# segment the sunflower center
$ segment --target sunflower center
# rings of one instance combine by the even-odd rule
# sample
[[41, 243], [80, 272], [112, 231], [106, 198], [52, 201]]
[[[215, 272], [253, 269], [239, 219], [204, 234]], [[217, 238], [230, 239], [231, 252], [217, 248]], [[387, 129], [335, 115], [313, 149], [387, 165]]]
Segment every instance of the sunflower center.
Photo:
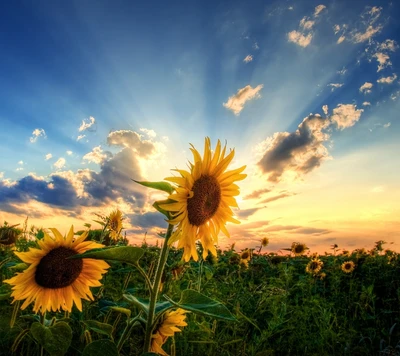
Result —
[[37, 284], [45, 288], [56, 289], [65, 287], [71, 285], [81, 273], [83, 266], [83, 261], [80, 259], [66, 259], [78, 253], [72, 249], [61, 246], [52, 250], [45, 256], [41, 260], [37, 267], [36, 266], [35, 280]]
[[202, 175], [194, 184], [192, 190], [194, 194], [193, 197], [187, 200], [187, 204], [188, 218], [191, 225], [200, 226], [212, 217], [216, 212], [219, 206], [221, 199], [221, 189], [217, 179], [215, 177], [207, 175]]

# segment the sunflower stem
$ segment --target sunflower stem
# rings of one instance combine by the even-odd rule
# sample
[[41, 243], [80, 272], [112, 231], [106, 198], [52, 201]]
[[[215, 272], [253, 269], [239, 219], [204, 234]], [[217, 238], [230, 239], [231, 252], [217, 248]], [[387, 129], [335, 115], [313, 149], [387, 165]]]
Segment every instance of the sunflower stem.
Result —
[[151, 343], [151, 338], [153, 330], [154, 325], [153, 324], [155, 316], [155, 309], [159, 291], [160, 287], [161, 279], [167, 259], [168, 255], [169, 248], [168, 241], [172, 233], [173, 229], [173, 225], [169, 224], [162, 249], [159, 257], [154, 282], [152, 288], [151, 287], [149, 310], [147, 317], [146, 330], [144, 346], [144, 352], [149, 352]]
[[126, 340], [129, 336], [133, 328], [136, 324], [140, 318], [142, 314], [142, 312], [138, 312], [140, 313], [135, 317], [130, 320], [127, 320], [126, 325], [120, 338], [117, 344], [118, 353], [119, 352], [120, 352]]

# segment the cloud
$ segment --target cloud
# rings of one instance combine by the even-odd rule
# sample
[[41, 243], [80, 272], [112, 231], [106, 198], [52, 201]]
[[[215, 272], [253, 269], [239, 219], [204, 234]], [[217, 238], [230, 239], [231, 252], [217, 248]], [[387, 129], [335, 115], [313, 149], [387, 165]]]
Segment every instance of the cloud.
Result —
[[389, 55], [386, 54], [381, 52], [378, 52], [373, 55], [373, 56], [378, 62], [379, 63], [377, 73], [387, 67], [392, 65]]
[[377, 82], [383, 84], [381, 83], [386, 84], [391, 84], [397, 79], [397, 75], [396, 74], [392, 74], [394, 75], [386, 77], [381, 77], [381, 78], [377, 80]]
[[66, 160], [62, 157], [60, 158], [53, 164], [54, 168], [58, 169], [58, 170], [62, 169], [65, 166]]
[[21, 159], [18, 163], [19, 165], [23, 165], [24, 163]]
[[86, 137], [86, 135], [78, 135], [77, 140], [78, 141]]
[[313, 37], [312, 33], [309, 33], [306, 35], [298, 31], [294, 30], [288, 33], [288, 41], [297, 44], [302, 47], [306, 47], [310, 44]]
[[42, 129], [36, 128], [32, 133], [32, 137], [30, 137], [30, 141], [31, 143], [35, 143], [39, 137], [43, 137], [45, 138], [47, 137], [44, 129]]
[[330, 83], [326, 86], [330, 86], [331, 88], [332, 93], [334, 90], [343, 86], [345, 84], [343, 83]]
[[110, 145], [114, 145], [132, 149], [136, 152], [142, 157], [146, 157], [150, 155], [154, 151], [155, 147], [151, 141], [145, 140], [142, 141], [140, 135], [134, 131], [128, 130], [117, 130], [119, 131], [114, 131], [109, 134], [107, 138], [107, 143]]
[[78, 130], [80, 132], [90, 129], [95, 123], [95, 121], [96, 121], [94, 117], [90, 116], [89, 119], [88, 118], [85, 123], [85, 120], [82, 120], [82, 123]]
[[365, 102], [364, 101], [362, 105], [365, 106], [371, 106], [371, 103], [366, 101]]
[[380, 193], [385, 191], [383, 190], [385, 190], [383, 186], [377, 186], [373, 188], [372, 187], [371, 192], [376, 193]]
[[149, 212], [132, 214], [128, 214], [126, 215], [130, 221], [131, 224], [145, 230], [147, 229], [154, 228], [164, 229], [166, 225], [165, 218], [164, 216], [157, 211], [153, 212]]
[[51, 153], [49, 153], [45, 155], [45, 159], [46, 161], [52, 158], [53, 157]]
[[262, 159], [257, 163], [261, 170], [267, 176], [267, 180], [271, 182], [279, 182], [283, 174], [288, 171], [293, 172], [298, 176], [311, 172], [315, 168], [320, 166], [321, 162], [329, 157], [327, 149], [323, 144], [330, 136], [322, 131], [330, 125], [330, 121], [318, 115], [311, 114], [304, 119], [295, 132], [291, 133], [287, 132], [279, 132], [274, 134], [271, 138], [267, 139], [267, 147]]
[[342, 35], [342, 36], [339, 37], [337, 41], [337, 44], [339, 44], [343, 42], [346, 38], [346, 37]]
[[73, 152], [69, 150], [66, 151], [67, 155], [72, 155]]
[[326, 229], [320, 228], [306, 227], [302, 227], [290, 232], [290, 233], [295, 234], [302, 234], [318, 236], [328, 234], [332, 232], [333, 230]]
[[383, 127], [386, 128], [390, 127], [391, 126], [391, 122], [387, 122], [389, 123], [384, 124]]
[[222, 105], [229, 110], [231, 110], [237, 117], [243, 109], [246, 102], [251, 100], [260, 98], [261, 96], [259, 93], [264, 86], [261, 84], [254, 88], [249, 85], [243, 88], [239, 89], [237, 93], [229, 98], [227, 102]]
[[343, 130], [344, 129], [352, 126], [360, 119], [361, 115], [364, 110], [362, 109], [356, 109], [356, 105], [350, 104], [339, 104], [338, 107], [333, 110], [333, 114], [331, 117], [332, 122], [336, 123], [339, 129]]
[[388, 39], [378, 45], [378, 49], [382, 51], [392, 51], [392, 52], [396, 51], [399, 47], [396, 41]]
[[322, 109], [325, 115], [328, 115], [328, 105], [324, 105], [323, 104]]
[[334, 25], [333, 29], [334, 31], [335, 36], [340, 30], [341, 29], [340, 25], [336, 24], [337, 25]]
[[4, 177], [4, 172], [0, 172], [0, 179], [3, 179]]
[[258, 198], [262, 195], [266, 193], [271, 192], [271, 189], [263, 188], [265, 189], [256, 190], [249, 194], [243, 197], [243, 200]]
[[315, 17], [319, 16], [319, 15], [326, 7], [326, 6], [321, 4], [321, 5], [316, 6], [315, 9], [314, 15]]
[[368, 82], [365, 82], [359, 89], [360, 92], [366, 94], [371, 93], [371, 89], [373, 86], [373, 84]]
[[381, 26], [373, 27], [371, 24], [370, 27], [369, 25], [365, 31], [366, 32], [358, 32], [354, 34], [353, 38], [352, 38], [355, 43], [359, 43], [364, 42], [368, 40], [381, 31], [383, 27]]
[[101, 147], [102, 146], [95, 146], [92, 151], [84, 155], [82, 159], [92, 163], [101, 164], [106, 160], [110, 158], [111, 158], [112, 154], [108, 151], [104, 152]]
[[261, 208], [252, 208], [248, 209], [244, 209], [235, 211], [235, 214], [238, 218], [242, 219], [246, 219], [250, 216], [257, 212]]
[[315, 21], [309, 20], [309, 18], [305, 16], [305, 18], [304, 16], [300, 22], [300, 27], [301, 27], [305, 30], [311, 30], [315, 23]]
[[296, 193], [292, 193], [286, 192], [275, 196], [267, 198], [267, 199], [261, 201], [260, 204], [263, 204], [275, 201], [283, 198], [288, 197], [295, 195], [296, 195]]
[[247, 55], [243, 60], [243, 62], [248, 63], [252, 61], [253, 60], [253, 56], [251, 55]]
[[150, 138], [155, 138], [157, 135], [155, 131], [150, 129], [142, 128], [141, 128], [138, 130], [144, 133]]

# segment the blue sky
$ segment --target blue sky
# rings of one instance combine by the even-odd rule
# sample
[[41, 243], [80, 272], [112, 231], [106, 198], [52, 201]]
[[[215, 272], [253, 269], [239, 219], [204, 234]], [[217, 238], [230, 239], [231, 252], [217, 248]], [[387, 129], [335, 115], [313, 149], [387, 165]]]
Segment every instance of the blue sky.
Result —
[[189, 143], [193, 143], [201, 152], [205, 136], [210, 136], [213, 144], [219, 139], [237, 151], [232, 168], [247, 164], [248, 177], [241, 185], [240, 211], [236, 214], [243, 220], [240, 226], [232, 226], [232, 241], [222, 238], [221, 247], [236, 240], [239, 247], [254, 247], [263, 236], [271, 237], [270, 249], [279, 249], [299, 240], [322, 252], [335, 242], [344, 248], [370, 247], [379, 239], [395, 243], [391, 248], [398, 249], [400, 201], [398, 151], [400, 95], [399, 74], [399, 25], [400, 3], [384, 1], [219, 1], [154, 2], [110, 1], [30, 2], [17, 1], [3, 5], [0, 25], [1, 56], [0, 108], [0, 222], [20, 223], [27, 214], [33, 223], [47, 227], [72, 224], [79, 227], [95, 218], [94, 213], [105, 213], [118, 206], [126, 215], [125, 225], [134, 240], [148, 231], [151, 238], [165, 223], [150, 207], [158, 196], [133, 184], [130, 179], [159, 180], [169, 175], [170, 168], [185, 167], [190, 156]]

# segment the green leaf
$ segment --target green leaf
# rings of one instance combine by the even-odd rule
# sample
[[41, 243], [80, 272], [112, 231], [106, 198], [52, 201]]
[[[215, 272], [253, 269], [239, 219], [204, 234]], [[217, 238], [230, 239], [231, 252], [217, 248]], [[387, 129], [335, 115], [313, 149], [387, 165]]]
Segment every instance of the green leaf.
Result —
[[[149, 309], [149, 301], [145, 299], [139, 298], [129, 294], [123, 294], [123, 298], [132, 304], [133, 304], [143, 311], [147, 314]], [[166, 301], [162, 302], [157, 302], [156, 304], [155, 313], [157, 314], [162, 313], [169, 309], [174, 305], [169, 302], [170, 301]]]
[[174, 202], [173, 200], [169, 199], [167, 200], [163, 200], [154, 202], [152, 206], [158, 211], [164, 215], [169, 219], [170, 219], [170, 213], [167, 211], [163, 209], [158, 205], [161, 204], [166, 204], [170, 202]]
[[103, 226], [106, 224], [102, 221], [96, 220], [92, 220], [95, 222]]
[[0, 294], [0, 301], [5, 300], [6, 300], [10, 297], [12, 292], [11, 292], [4, 294]]
[[97, 340], [87, 345], [83, 351], [82, 356], [95, 356], [102, 355], [113, 356], [117, 356], [119, 355], [118, 350], [116, 346], [112, 341], [105, 339], [100, 339], [102, 340]]
[[82, 322], [90, 329], [98, 333], [110, 336], [111, 338], [112, 336], [113, 326], [109, 324], [103, 323], [93, 320], [87, 320]]
[[182, 292], [180, 302], [175, 302], [165, 295], [164, 296], [169, 302], [178, 307], [187, 310], [191, 311], [195, 313], [206, 315], [225, 320], [236, 321], [236, 319], [230, 312], [223, 304], [204, 295], [194, 290], [188, 289]]
[[127, 263], [135, 265], [138, 261], [144, 254], [144, 250], [138, 247], [130, 246], [120, 246], [116, 247], [93, 249], [83, 253], [72, 256], [71, 259], [80, 258], [89, 258], [105, 260], [109, 260]]
[[14, 271], [20, 272], [26, 269], [29, 266], [25, 263], [19, 263], [9, 268], [12, 269]]
[[162, 181], [156, 182], [138, 181], [131, 179], [135, 182], [146, 187], [152, 188], [158, 190], [164, 191], [170, 194], [172, 194], [175, 189], [174, 188], [170, 183]]
[[121, 313], [125, 314], [129, 319], [131, 315], [131, 310], [128, 310], [130, 309], [119, 307], [113, 306], [109, 309], [111, 309], [120, 313]]
[[40, 323], [34, 322], [31, 326], [30, 330], [32, 335], [43, 348], [52, 356], [60, 356], [64, 355], [67, 351], [71, 343], [72, 339], [72, 331], [68, 324], [64, 322], [57, 322], [54, 326], [48, 327], [44, 326]]

